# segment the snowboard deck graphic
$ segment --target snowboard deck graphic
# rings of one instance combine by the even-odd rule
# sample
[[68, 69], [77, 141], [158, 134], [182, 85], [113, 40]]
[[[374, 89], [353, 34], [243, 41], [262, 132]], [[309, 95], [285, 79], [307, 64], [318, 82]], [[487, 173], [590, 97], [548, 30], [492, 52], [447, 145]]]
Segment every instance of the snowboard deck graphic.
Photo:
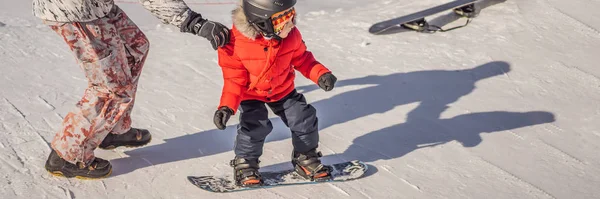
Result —
[[279, 171], [261, 172], [261, 174], [264, 184], [250, 187], [245, 187], [237, 186], [232, 175], [216, 176], [188, 176], [188, 180], [193, 184], [201, 189], [212, 192], [219, 193], [231, 192], [264, 188], [268, 188], [280, 186], [298, 185], [305, 184], [313, 184], [327, 182], [335, 182], [352, 180], [357, 179], [363, 176], [369, 167], [362, 162], [357, 160], [328, 165], [331, 169], [331, 179], [319, 181], [314, 181], [305, 178], [300, 175], [293, 169], [283, 170]]

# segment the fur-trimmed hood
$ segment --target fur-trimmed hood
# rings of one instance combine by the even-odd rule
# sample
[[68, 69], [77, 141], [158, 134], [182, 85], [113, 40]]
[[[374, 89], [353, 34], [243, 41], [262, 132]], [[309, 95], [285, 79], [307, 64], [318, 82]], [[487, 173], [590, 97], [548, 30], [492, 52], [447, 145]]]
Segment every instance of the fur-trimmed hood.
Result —
[[243, 8], [243, 0], [240, 0], [238, 5], [232, 12], [232, 18], [233, 24], [237, 30], [241, 33], [246, 37], [250, 39], [255, 39], [261, 34], [248, 22], [247, 18], [244, 13]]

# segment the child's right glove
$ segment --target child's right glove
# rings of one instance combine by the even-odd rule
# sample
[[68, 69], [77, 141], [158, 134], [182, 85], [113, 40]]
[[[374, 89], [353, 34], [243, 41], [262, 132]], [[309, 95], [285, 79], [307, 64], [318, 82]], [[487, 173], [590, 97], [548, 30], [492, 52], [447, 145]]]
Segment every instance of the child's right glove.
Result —
[[323, 90], [328, 91], [332, 90], [337, 79], [331, 72], [329, 72], [320, 76], [318, 80], [318, 86], [323, 89]]
[[223, 130], [226, 128], [226, 124], [230, 117], [233, 113], [233, 110], [228, 107], [224, 106], [223, 106], [216, 111], [213, 119], [214, 123], [218, 129]]

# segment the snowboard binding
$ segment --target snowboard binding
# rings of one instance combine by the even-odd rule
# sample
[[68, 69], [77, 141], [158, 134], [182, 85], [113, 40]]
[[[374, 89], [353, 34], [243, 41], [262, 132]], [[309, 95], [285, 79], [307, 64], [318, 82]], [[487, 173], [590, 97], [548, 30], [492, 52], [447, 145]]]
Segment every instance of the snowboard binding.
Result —
[[473, 18], [476, 17], [476, 11], [475, 4], [470, 4], [468, 5], [454, 9], [454, 13], [463, 17], [469, 18]]
[[409, 29], [414, 30], [418, 32], [425, 32], [429, 31], [430, 27], [427, 21], [423, 18], [422, 18], [420, 19], [419, 19], [402, 24], [400, 25], [403, 27]]
[[305, 153], [292, 152], [292, 163], [296, 172], [301, 176], [309, 180], [314, 181], [326, 181], [331, 179], [331, 173], [332, 169], [328, 166], [322, 164], [319, 158], [323, 156], [321, 152], [316, 152], [316, 148], [310, 151]]
[[247, 187], [262, 186], [263, 182], [262, 178], [259, 172], [259, 160], [249, 160], [242, 158], [237, 157], [231, 160], [230, 164], [233, 168], [234, 176], [234, 180], [237, 186]]
[[426, 33], [445, 32], [459, 28], [467, 26], [470, 22], [472, 18], [476, 17], [476, 11], [475, 4], [470, 4], [465, 6], [457, 8], [453, 10], [455, 14], [459, 15], [459, 16], [467, 18], [466, 24], [460, 26], [454, 27], [448, 29], [444, 29], [440, 27], [435, 25], [431, 25], [423, 18], [422, 18], [405, 23], [401, 25], [402, 27], [419, 32]]

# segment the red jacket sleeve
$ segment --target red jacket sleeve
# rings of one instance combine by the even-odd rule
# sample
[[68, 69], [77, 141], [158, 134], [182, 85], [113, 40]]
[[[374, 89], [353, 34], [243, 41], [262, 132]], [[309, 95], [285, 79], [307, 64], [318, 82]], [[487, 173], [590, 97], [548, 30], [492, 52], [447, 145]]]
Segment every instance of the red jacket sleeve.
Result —
[[293, 33], [296, 38], [295, 39], [299, 40], [299, 45], [294, 52], [291, 65], [292, 64], [297, 71], [298, 71], [304, 76], [312, 81], [317, 85], [319, 77], [325, 73], [330, 72], [330, 70], [316, 60], [311, 52], [306, 50], [307, 48], [304, 42], [300, 33], [297, 28], [293, 28]]
[[247, 90], [249, 75], [248, 77], [248, 72], [237, 55], [236, 56], [233, 50], [233, 43], [231, 43], [226, 46], [219, 48], [218, 51], [219, 64], [222, 70], [224, 82], [219, 108], [225, 106], [230, 108], [236, 113], [243, 96], [243, 93]]

